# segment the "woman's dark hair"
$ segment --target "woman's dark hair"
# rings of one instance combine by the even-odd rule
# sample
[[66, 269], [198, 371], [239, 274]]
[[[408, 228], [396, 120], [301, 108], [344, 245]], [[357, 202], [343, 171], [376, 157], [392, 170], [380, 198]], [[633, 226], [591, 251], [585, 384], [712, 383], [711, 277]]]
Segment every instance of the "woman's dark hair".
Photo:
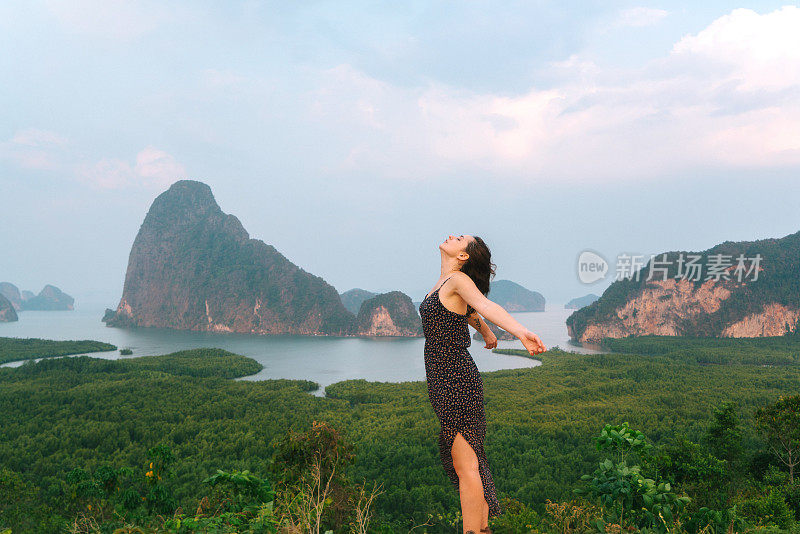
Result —
[[460, 270], [469, 276], [473, 281], [479, 290], [486, 296], [490, 290], [490, 280], [495, 274], [496, 265], [491, 262], [491, 253], [488, 247], [482, 239], [477, 236], [473, 236], [475, 240], [468, 243], [465, 250], [469, 257]]

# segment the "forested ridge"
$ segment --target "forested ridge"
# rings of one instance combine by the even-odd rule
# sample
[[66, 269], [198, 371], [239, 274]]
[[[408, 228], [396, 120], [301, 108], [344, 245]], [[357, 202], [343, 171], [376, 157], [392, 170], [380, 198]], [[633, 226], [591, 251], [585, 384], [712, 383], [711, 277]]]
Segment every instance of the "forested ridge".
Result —
[[[742, 276], [743, 284], [734, 283], [737, 278], [732, 274], [718, 282], [731, 290], [731, 295], [720, 302], [719, 308], [712, 313], [703, 313], [680, 321], [680, 333], [701, 336], [718, 336], [729, 325], [741, 320], [749, 315], [762, 312], [766, 304], [779, 303], [793, 309], [800, 309], [800, 231], [780, 238], [771, 238], [753, 241], [726, 241], [701, 252], [671, 251], [656, 255], [656, 260], [667, 266], [666, 279], [673, 279], [679, 275], [679, 255], [695, 254], [699, 255], [698, 265], [708, 265], [713, 255], [726, 255], [735, 267], [739, 255], [744, 255], [746, 268], [755, 268], [752, 258], [759, 257], [759, 273], [757, 279], [754, 275]], [[571, 314], [565, 322], [572, 327], [576, 340], [591, 325], [610, 321], [619, 309], [646, 290], [654, 282], [648, 279], [652, 258], [638, 272], [636, 277], [627, 277], [616, 280], [607, 288], [599, 299]], [[695, 289], [706, 283], [706, 274], [695, 279], [687, 276]], [[800, 332], [800, 325], [787, 325], [787, 331]], [[659, 280], [658, 273], [652, 280]]]
[[[391, 383], [348, 380], [326, 387], [327, 398], [310, 395], [317, 383], [293, 380], [239, 381], [230, 378], [253, 374], [262, 368], [256, 361], [218, 349], [198, 349], [165, 355], [111, 361], [84, 356], [30, 361], [17, 368], [0, 368], [0, 525], [22, 532], [110, 532], [134, 525], [146, 532], [274, 532], [292, 523], [303, 532], [300, 510], [316, 480], [331, 478], [331, 493], [321, 512], [321, 532], [435, 532], [453, 532], [458, 525], [459, 499], [440, 465], [437, 443], [438, 423], [428, 401], [425, 381]], [[800, 390], [800, 341], [795, 337], [745, 339], [694, 339], [649, 336], [604, 341], [614, 353], [582, 355], [553, 348], [543, 355], [541, 367], [483, 373], [487, 421], [486, 451], [505, 513], [491, 524], [495, 532], [704, 531], [794, 530], [800, 503], [797, 475], [774, 451], [775, 429], [789, 436], [798, 427], [796, 395]], [[359, 491], [380, 486], [370, 509], [368, 528], [356, 518]]]
[[14, 361], [38, 358], [61, 356], [86, 352], [96, 352], [116, 350], [116, 346], [108, 343], [90, 340], [72, 341], [58, 341], [35, 338], [20, 338], [0, 337], [0, 364]]

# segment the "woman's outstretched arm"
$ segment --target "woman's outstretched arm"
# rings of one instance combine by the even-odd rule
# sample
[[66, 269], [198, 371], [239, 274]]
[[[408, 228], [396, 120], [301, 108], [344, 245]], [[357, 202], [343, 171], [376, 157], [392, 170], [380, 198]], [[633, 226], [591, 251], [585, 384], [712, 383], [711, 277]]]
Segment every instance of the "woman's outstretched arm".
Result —
[[478, 313], [493, 323], [520, 339], [531, 354], [537, 354], [546, 350], [544, 345], [536, 334], [534, 334], [510, 315], [504, 308], [488, 299], [483, 295], [469, 276], [464, 273], [456, 272], [453, 277], [454, 281], [453, 291], [457, 293]]
[[494, 333], [491, 329], [477, 312], [474, 312], [469, 315], [467, 319], [469, 324], [479, 331], [485, 342], [485, 348], [496, 348], [498, 340]]
[[467, 317], [467, 319], [469, 324], [478, 331], [482, 333], [484, 332], [484, 328], [488, 328], [488, 326], [477, 312], [474, 312]]

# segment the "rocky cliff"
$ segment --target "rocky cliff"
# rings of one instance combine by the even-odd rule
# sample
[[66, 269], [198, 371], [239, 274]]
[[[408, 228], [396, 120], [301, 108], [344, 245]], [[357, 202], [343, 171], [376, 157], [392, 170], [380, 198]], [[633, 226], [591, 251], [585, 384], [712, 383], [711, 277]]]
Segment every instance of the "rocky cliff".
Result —
[[305, 271], [292, 263], [272, 246], [250, 237], [235, 216], [223, 213], [217, 204], [208, 185], [197, 181], [180, 180], [154, 200], [135, 239], [130, 253], [122, 297], [116, 309], [107, 311], [103, 319], [108, 326], [162, 327], [185, 330], [265, 334], [344, 335], [352, 332], [355, 316], [345, 309], [335, 288], [319, 277]]
[[341, 300], [346, 309], [355, 315], [357, 315], [363, 302], [376, 296], [378, 294], [369, 291], [357, 288], [354, 288], [339, 295]]
[[497, 280], [491, 282], [490, 288], [490, 292], [487, 296], [489, 299], [503, 307], [507, 312], [537, 312], [545, 310], [545, 300], [544, 296], [537, 292], [529, 290], [522, 286], [514, 282], [507, 280]]
[[358, 335], [373, 336], [402, 336], [417, 337], [423, 335], [420, 317], [409, 296], [399, 291], [394, 291], [381, 294], [364, 301], [361, 305], [356, 321], [356, 331]]
[[0, 294], [0, 322], [10, 322], [17, 321], [18, 317], [14, 307], [11, 301], [2, 294]]
[[[701, 252], [673, 251], [657, 255], [655, 267], [666, 267], [665, 275], [655, 269], [656, 275], [648, 280], [652, 261], [647, 263], [639, 272], [639, 280], [630, 277], [613, 282], [596, 302], [573, 313], [566, 321], [570, 338], [581, 342], [598, 343], [605, 337], [621, 337], [644, 334], [701, 336], [741, 337], [776, 336], [800, 331], [800, 232], [782, 238], [743, 242], [725, 242]], [[688, 272], [685, 263], [679, 265], [681, 256], [686, 261], [692, 255], [700, 256], [696, 262], [702, 270], [687, 277], [677, 277], [679, 267], [684, 275]], [[708, 265], [722, 265], [712, 272]], [[738, 269], [740, 256], [742, 260], [742, 271]]]
[[9, 282], [0, 282], [0, 294], [8, 300], [13, 305], [14, 309], [18, 311], [21, 310], [21, 305], [23, 300], [19, 290], [15, 285]]

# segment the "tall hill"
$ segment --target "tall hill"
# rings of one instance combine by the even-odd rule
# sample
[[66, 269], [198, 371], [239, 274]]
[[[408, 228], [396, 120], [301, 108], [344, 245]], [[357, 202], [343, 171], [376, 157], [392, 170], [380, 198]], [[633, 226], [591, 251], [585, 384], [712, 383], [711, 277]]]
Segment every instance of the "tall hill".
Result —
[[335, 288], [322, 279], [295, 265], [272, 246], [256, 239], [252, 239], [235, 216], [224, 213], [217, 204], [209, 186], [199, 181], [179, 180], [154, 200], [134, 241], [129, 257], [122, 297], [116, 309], [107, 311], [103, 319], [108, 326], [129, 327], [161, 327], [186, 330], [266, 334], [343, 335], [351, 332], [355, 316], [344, 308]]
[[395, 336], [418, 337], [423, 336], [421, 319], [410, 297], [398, 290], [386, 293], [380, 294], [366, 300], [361, 304], [356, 323], [356, 329], [361, 335], [376, 336]]
[[[639, 276], [623, 278], [612, 283], [597, 301], [571, 314], [566, 321], [570, 338], [581, 342], [598, 343], [603, 337], [618, 338], [633, 335], [658, 335], [720, 337], [746, 337], [779, 336], [800, 331], [800, 231], [781, 238], [734, 242], [727, 241], [700, 252], [672, 251], [657, 255], [638, 271]], [[700, 266], [700, 271], [691, 271], [686, 265], [692, 255], [700, 257], [693, 263]], [[655, 277], [648, 276], [653, 266]], [[666, 267], [663, 274], [657, 267]], [[678, 278], [679, 268], [684, 276]], [[741, 259], [742, 268], [737, 273]]]
[[12, 302], [1, 293], [0, 294], [0, 322], [13, 322], [18, 320], [18, 316]]

